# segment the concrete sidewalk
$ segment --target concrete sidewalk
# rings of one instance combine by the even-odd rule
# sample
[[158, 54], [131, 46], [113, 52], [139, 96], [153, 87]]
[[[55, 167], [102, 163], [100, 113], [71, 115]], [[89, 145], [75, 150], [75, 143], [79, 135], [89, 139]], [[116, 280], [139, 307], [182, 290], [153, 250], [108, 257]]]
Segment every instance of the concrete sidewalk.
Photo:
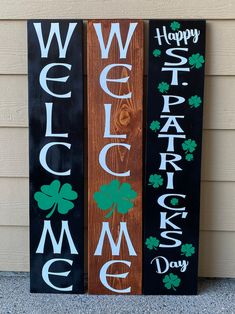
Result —
[[160, 314], [195, 313], [211, 313], [215, 314], [220, 313], [235, 313], [235, 280], [231, 279], [199, 279], [199, 296], [105, 296], [71, 295], [29, 294], [29, 274], [23, 273], [8, 273], [0, 272], [0, 314], [17, 313], [17, 314], [28, 313], [41, 313], [45, 314], [56, 313], [62, 314], [73, 313], [90, 313], [94, 314], [103, 313], [156, 313]]

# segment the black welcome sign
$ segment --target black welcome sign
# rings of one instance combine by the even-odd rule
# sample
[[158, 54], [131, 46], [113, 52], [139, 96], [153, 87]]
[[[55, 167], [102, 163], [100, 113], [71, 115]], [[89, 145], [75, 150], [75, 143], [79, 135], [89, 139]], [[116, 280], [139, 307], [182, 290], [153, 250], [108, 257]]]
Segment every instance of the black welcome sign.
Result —
[[84, 203], [83, 143], [83, 96], [82, 63], [82, 21], [75, 20], [41, 21], [28, 21], [28, 62], [29, 84], [29, 141], [30, 163], [30, 252], [31, 292], [72, 293], [82, 293], [84, 288], [83, 279], [84, 265], [84, 225], [83, 221]]
[[205, 21], [189, 21], [184, 20], [178, 21], [156, 20], [149, 23], [149, 58], [148, 81], [147, 126], [146, 161], [144, 226], [144, 272], [143, 281], [145, 294], [195, 294], [197, 290], [198, 250], [200, 193], [201, 140], [202, 132], [202, 114], [205, 56]]

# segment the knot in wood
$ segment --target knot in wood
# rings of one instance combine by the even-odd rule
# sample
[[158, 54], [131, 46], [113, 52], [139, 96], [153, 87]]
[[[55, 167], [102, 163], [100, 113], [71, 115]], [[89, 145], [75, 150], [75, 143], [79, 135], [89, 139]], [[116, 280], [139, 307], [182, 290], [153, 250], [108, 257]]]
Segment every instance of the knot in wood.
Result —
[[120, 125], [124, 126], [128, 126], [130, 124], [131, 116], [129, 111], [125, 109], [121, 111], [119, 117], [119, 121]]

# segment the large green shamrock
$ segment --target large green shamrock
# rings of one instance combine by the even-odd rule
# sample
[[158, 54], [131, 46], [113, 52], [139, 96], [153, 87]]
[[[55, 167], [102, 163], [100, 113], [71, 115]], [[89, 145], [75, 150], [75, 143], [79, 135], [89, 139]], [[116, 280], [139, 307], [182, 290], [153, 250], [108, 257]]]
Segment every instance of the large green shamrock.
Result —
[[150, 236], [150, 237], [146, 239], [145, 244], [149, 250], [157, 250], [157, 248], [159, 245], [160, 241], [155, 237]]
[[175, 206], [178, 205], [179, 201], [177, 198], [172, 198], [170, 202], [171, 204], [171, 205]]
[[111, 217], [115, 209], [117, 209], [117, 212], [121, 214], [125, 214], [134, 206], [133, 202], [136, 197], [137, 197], [137, 193], [132, 189], [130, 184], [129, 183], [125, 183], [119, 184], [121, 183], [117, 180], [112, 180], [109, 184], [100, 186], [100, 191], [94, 193], [94, 199], [96, 202], [98, 207], [102, 210], [107, 210], [111, 208], [111, 211], [104, 217], [108, 218]]
[[72, 186], [68, 183], [66, 183], [61, 186], [61, 184], [59, 180], [55, 180], [49, 185], [42, 185], [41, 187], [41, 191], [35, 192], [34, 197], [38, 204], [38, 207], [42, 210], [51, 210], [47, 216], [46, 217], [46, 218], [50, 218], [54, 212], [57, 206], [58, 213], [62, 214], [66, 214], [74, 207], [74, 203], [70, 201], [74, 201], [78, 196], [77, 192], [76, 192], [72, 190]]
[[161, 50], [157, 49], [153, 50], [153, 56], [155, 57], [159, 57], [161, 54]]
[[187, 139], [189, 140], [185, 140], [182, 144], [182, 147], [186, 154], [189, 152], [191, 153], [195, 151], [195, 149], [197, 146], [197, 145], [195, 141], [191, 139]]
[[196, 108], [200, 106], [201, 102], [202, 102], [201, 97], [200, 97], [196, 95], [195, 96], [191, 96], [188, 100], [188, 102], [191, 108], [194, 108], [192, 107]]
[[170, 289], [172, 289], [176, 291], [175, 287], [178, 287], [180, 285], [181, 279], [176, 275], [172, 273], [169, 273], [169, 275], [166, 275], [163, 280], [163, 281], [165, 288]]
[[175, 21], [173, 21], [170, 25], [170, 26], [173, 31], [176, 31], [181, 28], [179, 27], [181, 26], [179, 22]]
[[198, 53], [194, 54], [191, 54], [193, 55], [189, 57], [189, 64], [192, 65], [192, 68], [196, 67], [194, 68], [198, 69], [201, 68], [203, 63], [205, 62], [204, 57]]
[[182, 251], [181, 255], [186, 255], [184, 256], [189, 257], [195, 253], [195, 247], [191, 244], [185, 244], [181, 246], [181, 253]]
[[165, 82], [161, 82], [160, 84], [159, 82], [158, 89], [161, 93], [166, 93], [169, 89], [169, 84]]
[[163, 185], [163, 179], [161, 175], [156, 174], [152, 174], [151, 176], [150, 174], [149, 181], [148, 185], [152, 185], [154, 188], [158, 188], [159, 186]]
[[152, 121], [150, 125], [150, 129], [155, 132], [157, 132], [158, 129], [159, 131], [160, 127], [160, 122], [156, 120], [154, 121]]

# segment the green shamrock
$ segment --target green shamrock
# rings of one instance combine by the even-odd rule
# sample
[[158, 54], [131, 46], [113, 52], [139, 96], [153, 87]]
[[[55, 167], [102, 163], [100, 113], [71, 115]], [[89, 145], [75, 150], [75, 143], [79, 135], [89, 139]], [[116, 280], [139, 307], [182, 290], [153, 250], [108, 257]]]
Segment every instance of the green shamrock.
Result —
[[149, 181], [148, 185], [152, 185], [154, 188], [158, 188], [159, 186], [163, 185], [163, 179], [161, 175], [156, 174], [152, 174], [151, 176], [150, 174]]
[[111, 210], [105, 217], [109, 219], [112, 215], [115, 209], [117, 209], [117, 212], [121, 214], [125, 214], [134, 206], [133, 203], [134, 199], [137, 197], [137, 193], [132, 189], [130, 184], [129, 183], [125, 183], [119, 184], [121, 183], [117, 180], [112, 180], [109, 184], [100, 186], [100, 191], [94, 193], [94, 199], [96, 202], [98, 207], [102, 210], [107, 210], [111, 208]]
[[182, 251], [181, 255], [186, 255], [184, 256], [188, 257], [192, 256], [195, 252], [195, 247], [191, 244], [185, 244], [181, 246], [181, 253]]
[[47, 216], [46, 217], [46, 218], [50, 218], [54, 212], [57, 206], [58, 213], [62, 214], [66, 214], [74, 207], [74, 203], [72, 201], [76, 200], [78, 196], [76, 192], [72, 190], [72, 186], [68, 183], [66, 183], [61, 186], [61, 184], [59, 180], [55, 180], [49, 185], [42, 185], [41, 187], [41, 191], [39, 191], [34, 194], [34, 198], [37, 202], [38, 203], [38, 207], [42, 210], [51, 210]]
[[150, 237], [146, 239], [145, 244], [149, 250], [157, 250], [157, 248], [159, 245], [160, 241], [155, 237], [150, 236]]
[[153, 56], [155, 57], [159, 57], [161, 54], [161, 50], [157, 49], [153, 50]]
[[170, 202], [171, 204], [171, 205], [175, 206], [178, 205], [179, 201], [177, 198], [172, 198]]
[[169, 84], [165, 82], [161, 82], [160, 84], [159, 82], [158, 89], [161, 93], [166, 93], [169, 89]]
[[175, 287], [178, 287], [180, 285], [181, 279], [176, 275], [172, 273], [169, 273], [169, 275], [166, 275], [163, 280], [163, 281], [165, 288], [169, 289], [173, 288], [172, 289], [176, 291]]
[[158, 129], [159, 131], [160, 127], [160, 122], [156, 120], [154, 121], [152, 121], [150, 125], [150, 129], [155, 132], [157, 132]]
[[195, 149], [197, 146], [197, 145], [195, 141], [191, 139], [187, 139], [189, 140], [185, 140], [182, 144], [182, 147], [186, 154], [189, 152], [191, 153], [195, 151]]
[[193, 154], [186, 154], [185, 159], [188, 161], [192, 161], [194, 157], [193, 158]]
[[176, 30], [180, 29], [181, 24], [179, 22], [175, 21], [173, 21], [170, 25], [170, 26], [173, 31], [178, 31]]
[[195, 107], [193, 108], [195, 108], [199, 107], [202, 102], [201, 97], [200, 97], [196, 95], [195, 96], [191, 96], [188, 100], [188, 102], [191, 108]]
[[192, 68], [196, 67], [194, 68], [198, 69], [201, 68], [203, 63], [205, 62], [204, 57], [198, 53], [194, 54], [191, 54], [193, 55], [189, 57], [189, 64], [192, 65]]

